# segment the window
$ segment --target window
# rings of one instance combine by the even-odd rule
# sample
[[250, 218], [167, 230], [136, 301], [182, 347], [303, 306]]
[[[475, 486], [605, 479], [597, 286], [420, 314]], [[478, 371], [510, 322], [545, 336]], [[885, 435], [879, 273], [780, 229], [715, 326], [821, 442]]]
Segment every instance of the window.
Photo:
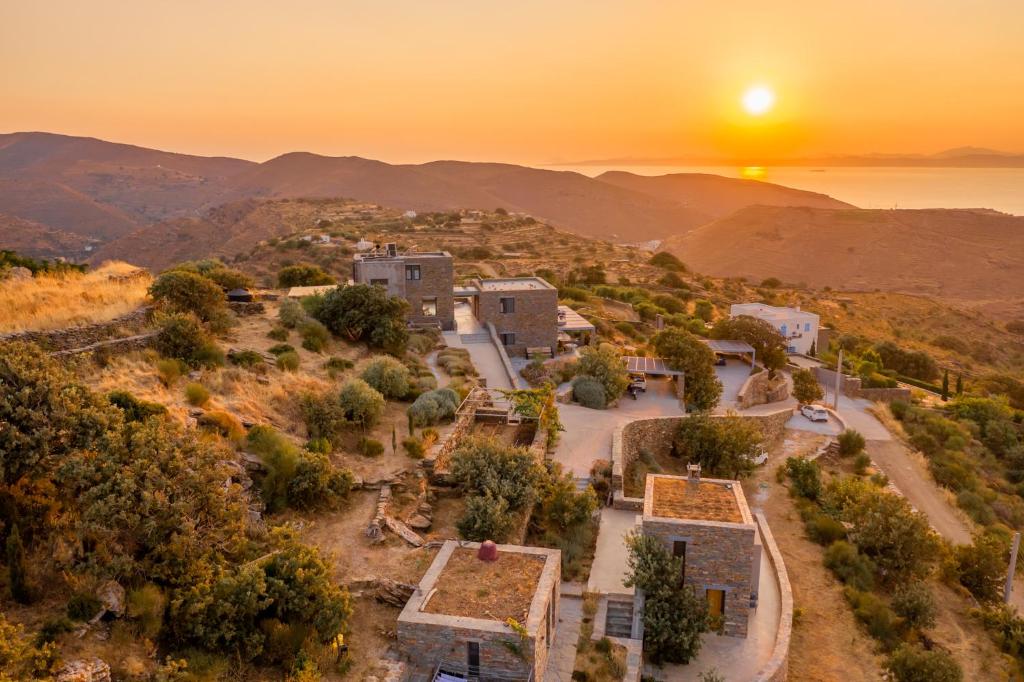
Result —
[[515, 345], [515, 333], [501, 333], [500, 335], [501, 341], [504, 346], [510, 346]]
[[499, 299], [500, 311], [502, 313], [515, 313], [515, 298], [511, 297], [503, 297]]
[[686, 560], [686, 547], [687, 543], [684, 541], [674, 541], [672, 549], [673, 557], [680, 559], [681, 566], [680, 569], [680, 586], [684, 583], [685, 578]]
[[805, 323], [804, 331], [807, 332], [809, 332], [811, 328], [811, 327], [810, 323]]
[[373, 286], [382, 286], [387, 287], [390, 281], [386, 278], [381, 279], [371, 279], [369, 283]]
[[405, 270], [405, 276], [406, 280], [412, 280], [419, 281], [421, 278], [421, 269], [419, 265], [406, 265]]
[[467, 642], [467, 664], [468, 672], [470, 677], [478, 677], [480, 673], [480, 646], [479, 642], [469, 641], [471, 642]]
[[424, 316], [437, 316], [437, 297], [421, 298], [421, 314]]

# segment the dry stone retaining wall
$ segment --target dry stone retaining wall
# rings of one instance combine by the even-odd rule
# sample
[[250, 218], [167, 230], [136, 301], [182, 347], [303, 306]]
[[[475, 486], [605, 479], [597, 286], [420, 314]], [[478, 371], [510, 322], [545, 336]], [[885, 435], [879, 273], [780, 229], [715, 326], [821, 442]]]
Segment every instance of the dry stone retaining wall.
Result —
[[0, 335], [0, 342], [19, 341], [35, 343], [45, 349], [53, 351], [63, 351], [83, 348], [116, 337], [125, 337], [137, 334], [146, 326], [152, 307], [143, 306], [127, 314], [106, 322], [54, 330], [18, 332]]
[[737, 395], [737, 406], [741, 409], [747, 409], [754, 406], [782, 401], [789, 397], [789, 387], [783, 374], [778, 372], [770, 380], [766, 370], [749, 376]]
[[[853, 398], [860, 398], [879, 402], [906, 401], [911, 400], [911, 390], [907, 388], [864, 388], [861, 378], [843, 374], [841, 388], [844, 395]], [[819, 383], [829, 388], [834, 388], [836, 380], [836, 371], [820, 367], [815, 367], [814, 372]]]

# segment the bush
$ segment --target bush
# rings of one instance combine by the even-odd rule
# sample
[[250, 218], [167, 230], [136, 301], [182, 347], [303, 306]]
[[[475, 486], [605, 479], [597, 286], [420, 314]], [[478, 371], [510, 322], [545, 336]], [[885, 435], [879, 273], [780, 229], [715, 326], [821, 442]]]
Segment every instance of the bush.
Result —
[[287, 288], [305, 286], [315, 286], [336, 284], [336, 280], [316, 264], [300, 263], [282, 268], [278, 274], [278, 287]]
[[1006, 574], [1006, 546], [1002, 540], [992, 534], [983, 534], [975, 537], [973, 544], [956, 546], [953, 559], [957, 580], [981, 601], [994, 602], [1001, 597], [1002, 584]]
[[228, 355], [228, 360], [235, 365], [246, 368], [262, 367], [264, 364], [264, 358], [259, 352], [252, 350], [231, 351]]
[[68, 602], [66, 610], [68, 617], [77, 621], [88, 621], [99, 613], [102, 608], [100, 600], [94, 595], [90, 593], [77, 592], [71, 596]]
[[306, 393], [300, 397], [300, 406], [308, 435], [312, 439], [326, 439], [333, 442], [346, 426], [345, 415], [338, 401], [333, 395], [327, 394]]
[[438, 352], [437, 361], [439, 366], [443, 368], [446, 373], [453, 377], [462, 377], [466, 376], [473, 377], [477, 376], [477, 371], [473, 365], [468, 351], [462, 348], [445, 348]]
[[786, 472], [793, 484], [793, 492], [800, 497], [811, 500], [817, 500], [822, 490], [820, 475], [820, 470], [816, 462], [808, 460], [802, 457], [797, 458], [789, 457], [786, 462]]
[[883, 600], [870, 592], [862, 591], [848, 585], [844, 590], [844, 594], [854, 610], [855, 617], [864, 625], [871, 636], [880, 642], [885, 649], [890, 649], [898, 642], [899, 632], [899, 622], [896, 615]]
[[329, 375], [332, 379], [337, 377], [337, 375], [344, 371], [352, 368], [355, 364], [350, 360], [339, 357], [330, 357], [323, 365]]
[[503, 542], [511, 531], [515, 521], [509, 510], [508, 502], [503, 498], [486, 495], [474, 495], [467, 498], [465, 512], [456, 525], [460, 534], [464, 539], [481, 542], [487, 540], [498, 542]]
[[411, 436], [403, 439], [402, 444], [408, 456], [414, 459], [422, 459], [424, 455], [424, 446], [422, 441], [415, 437]]
[[936, 609], [932, 593], [924, 582], [915, 581], [900, 586], [896, 589], [892, 601], [892, 608], [909, 626], [919, 629], [926, 629], [935, 626]]
[[285, 343], [276, 344], [268, 349], [269, 353], [276, 356], [289, 352], [295, 352], [295, 348], [291, 344]]
[[379, 440], [363, 437], [359, 441], [358, 448], [361, 454], [370, 457], [377, 457], [384, 453], [384, 445]]
[[822, 399], [824, 395], [824, 392], [814, 373], [810, 369], [802, 368], [792, 372], [793, 388], [793, 396], [800, 404], [810, 404]]
[[281, 342], [287, 341], [289, 334], [289, 330], [282, 326], [275, 326], [269, 331], [267, 335], [270, 339]]
[[326, 346], [330, 339], [330, 333], [324, 325], [314, 319], [307, 319], [300, 324], [298, 328], [299, 333], [303, 340], [302, 347], [312, 352], [321, 352]]
[[604, 386], [597, 380], [589, 376], [579, 375], [572, 382], [573, 397], [575, 401], [585, 407], [593, 409], [604, 409], [606, 406], [606, 394]]
[[892, 675], [895, 682], [960, 682], [963, 678], [962, 670], [954, 658], [944, 651], [934, 649], [929, 651], [918, 645], [904, 643], [900, 645], [887, 661], [886, 667]]
[[847, 536], [861, 551], [872, 559], [886, 578], [895, 582], [926, 574], [938, 551], [938, 544], [926, 517], [913, 509], [905, 499], [884, 491], [873, 491], [859, 499], [857, 504], [845, 510], [843, 519], [852, 525]]
[[194, 406], [201, 407], [208, 403], [210, 398], [210, 393], [203, 385], [196, 382], [191, 382], [185, 386], [185, 396], [188, 403]]
[[276, 364], [277, 368], [284, 371], [294, 372], [300, 367], [300, 356], [294, 351], [287, 351], [277, 355]]
[[407, 411], [411, 424], [417, 427], [422, 427], [436, 424], [443, 420], [453, 418], [459, 404], [459, 397], [451, 388], [445, 388], [428, 391], [419, 395]]
[[139, 588], [129, 591], [126, 596], [126, 615], [131, 619], [137, 621], [140, 634], [151, 641], [156, 639], [162, 627], [164, 613], [166, 605], [166, 599], [160, 588], [156, 584], [148, 583]]
[[754, 469], [753, 461], [760, 452], [764, 434], [756, 423], [736, 416], [712, 417], [705, 413], [698, 413], [680, 422], [672, 442], [671, 455], [689, 463], [699, 463], [710, 475], [734, 479], [749, 475]]
[[620, 397], [625, 391], [629, 384], [629, 376], [618, 350], [610, 344], [602, 344], [598, 347], [588, 346], [581, 351], [579, 360], [577, 364], [577, 372], [581, 375], [585, 375], [599, 382], [604, 392], [604, 404], [610, 403]]
[[871, 457], [864, 452], [860, 452], [854, 459], [853, 465], [854, 471], [857, 475], [864, 475], [871, 464]]
[[195, 273], [182, 271], [170, 271], [162, 274], [154, 281], [149, 290], [150, 297], [167, 310], [172, 312], [193, 314], [203, 321], [209, 321], [226, 310], [226, 300], [223, 290], [214, 282]]
[[509, 447], [493, 438], [473, 436], [464, 439], [451, 455], [451, 476], [453, 481], [463, 486], [469, 494], [488, 495], [506, 500], [510, 510], [516, 511], [536, 499], [538, 482], [542, 473], [532, 455], [524, 448]]
[[298, 301], [290, 298], [286, 298], [281, 303], [279, 308], [278, 317], [281, 325], [287, 329], [294, 329], [307, 318], [306, 312]]
[[[157, 361], [156, 368], [161, 382], [165, 387], [169, 387], [176, 383], [183, 373], [182, 364], [179, 360], [171, 358], [168, 358]], [[187, 365], [185, 369], [187, 372]]]
[[364, 341], [371, 347], [382, 349], [397, 356], [403, 353], [409, 336], [405, 318], [409, 303], [400, 297], [388, 295], [383, 287], [360, 284], [333, 289], [324, 297], [316, 316], [330, 331], [351, 341]]
[[811, 539], [820, 544], [827, 547], [831, 545], [836, 541], [845, 539], [846, 535], [846, 530], [842, 523], [825, 514], [819, 513], [812, 517], [806, 525], [806, 530]]
[[411, 378], [408, 368], [393, 357], [377, 357], [370, 361], [363, 369], [361, 377], [365, 382], [378, 391], [387, 399], [400, 399], [406, 397], [411, 388], [410, 384]]
[[220, 363], [217, 362], [219, 350], [196, 317], [190, 314], [177, 313], [164, 316], [159, 322], [160, 327], [154, 342], [154, 347], [161, 355], [180, 360], [193, 367], [204, 366], [216, 366], [223, 363], [223, 354], [219, 353]]
[[163, 415], [167, 413], [167, 408], [159, 403], [141, 400], [127, 391], [117, 390], [108, 394], [108, 400], [122, 411], [126, 422], [137, 422], [144, 421], [152, 416]]
[[374, 389], [361, 379], [349, 379], [341, 388], [339, 396], [339, 402], [342, 414], [347, 421], [363, 428], [370, 428], [375, 425], [383, 414], [385, 407], [385, 400], [381, 393]]
[[863, 451], [866, 444], [864, 437], [858, 431], [851, 429], [845, 429], [837, 438], [839, 446], [839, 453], [841, 457], [846, 457], [859, 454]]
[[245, 430], [240, 421], [235, 417], [227, 412], [219, 411], [209, 411], [197, 418], [197, 422], [200, 427], [213, 431], [224, 437], [236, 442], [240, 442], [246, 435]]
[[350, 472], [332, 467], [325, 453], [312, 450], [302, 450], [281, 434], [269, 426], [260, 425], [253, 428], [248, 435], [249, 448], [261, 457], [267, 472], [261, 483], [261, 491], [270, 511], [276, 511], [286, 505], [299, 509], [311, 509], [327, 504], [334, 504], [348, 495], [352, 484], [352, 478]]
[[874, 584], [875, 567], [873, 562], [867, 557], [859, 553], [856, 547], [848, 542], [841, 540], [833, 542], [826, 550], [824, 557], [824, 565], [835, 574], [838, 579], [856, 590], [865, 591], [871, 590]]

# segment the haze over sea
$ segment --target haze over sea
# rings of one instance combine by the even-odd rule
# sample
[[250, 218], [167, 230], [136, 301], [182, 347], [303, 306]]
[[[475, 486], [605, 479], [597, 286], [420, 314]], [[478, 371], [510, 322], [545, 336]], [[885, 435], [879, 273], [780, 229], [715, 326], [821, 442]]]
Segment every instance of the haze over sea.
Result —
[[589, 176], [595, 176], [610, 170], [619, 170], [642, 175], [660, 175], [672, 173], [706, 173], [731, 177], [761, 180], [794, 188], [822, 193], [862, 208], [986, 208], [1017, 215], [1024, 215], [1024, 168], [931, 168], [909, 167], [803, 167], [738, 168], [721, 166], [585, 166], [549, 166], [554, 170], [573, 170]]

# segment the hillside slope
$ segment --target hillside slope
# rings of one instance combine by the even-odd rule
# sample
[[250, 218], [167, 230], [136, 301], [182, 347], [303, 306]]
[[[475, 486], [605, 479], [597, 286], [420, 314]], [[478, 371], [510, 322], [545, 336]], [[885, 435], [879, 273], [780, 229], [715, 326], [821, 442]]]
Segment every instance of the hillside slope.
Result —
[[853, 206], [823, 194], [790, 188], [767, 182], [724, 177], [712, 174], [696, 173], [677, 173], [658, 176], [644, 176], [622, 171], [608, 171], [595, 178], [603, 182], [681, 204], [712, 218], [723, 217], [744, 207], [753, 205], [776, 206], [805, 206], [821, 208], [853, 208]]
[[885, 210], [831, 209], [757, 206], [747, 208], [666, 242], [665, 247], [698, 271], [714, 276], [761, 278], [776, 277], [787, 282], [801, 282], [814, 287], [898, 291], [980, 303], [1019, 300], [1024, 296], [1024, 218], [984, 210]]

